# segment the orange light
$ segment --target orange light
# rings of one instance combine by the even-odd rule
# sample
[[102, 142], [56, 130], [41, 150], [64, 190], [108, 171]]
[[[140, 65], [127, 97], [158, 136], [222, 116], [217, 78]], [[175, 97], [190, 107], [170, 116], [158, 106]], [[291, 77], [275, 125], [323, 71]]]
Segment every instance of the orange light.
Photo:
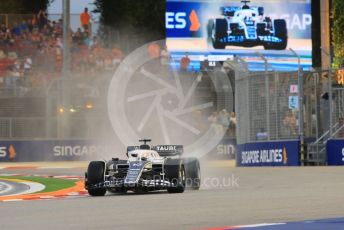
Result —
[[65, 108], [61, 107], [58, 109], [59, 113], [64, 113], [64, 109]]
[[343, 85], [344, 85], [344, 69], [341, 69], [337, 71], [337, 83]]
[[92, 109], [94, 107], [92, 103], [88, 103], [84, 106], [88, 109]]

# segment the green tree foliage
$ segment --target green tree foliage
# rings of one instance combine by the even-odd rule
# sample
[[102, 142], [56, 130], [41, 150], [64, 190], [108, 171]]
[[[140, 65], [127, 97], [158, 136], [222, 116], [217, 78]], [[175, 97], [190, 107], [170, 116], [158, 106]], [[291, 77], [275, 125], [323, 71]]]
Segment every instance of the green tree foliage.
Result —
[[1, 0], [0, 7], [0, 13], [3, 14], [31, 14], [36, 13], [41, 9], [46, 9], [51, 1], [53, 0]]
[[112, 31], [118, 31], [123, 36], [124, 34], [131, 37], [140, 37], [140, 44], [149, 41], [161, 39], [165, 37], [164, 15], [165, 15], [165, 0], [95, 0], [95, 4], [96, 8], [95, 12], [100, 14], [101, 31], [104, 36], [110, 36]]
[[334, 56], [334, 67], [336, 68], [341, 66], [344, 65], [344, 16], [343, 12], [344, 6], [344, 1], [342, 0], [333, 0], [332, 14], [333, 16], [334, 21], [333, 26], [333, 32], [332, 36], [333, 40]]

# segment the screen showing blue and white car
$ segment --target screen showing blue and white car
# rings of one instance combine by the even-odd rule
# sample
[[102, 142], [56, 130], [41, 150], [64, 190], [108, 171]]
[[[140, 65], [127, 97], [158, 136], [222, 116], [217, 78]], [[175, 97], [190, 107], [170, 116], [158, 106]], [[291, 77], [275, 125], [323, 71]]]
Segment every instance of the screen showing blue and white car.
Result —
[[190, 69], [196, 70], [200, 68], [200, 61], [223, 61], [238, 55], [248, 62], [250, 70], [264, 70], [264, 65], [257, 52], [263, 55], [268, 59], [270, 64], [269, 68], [276, 70], [295, 70], [299, 67], [297, 58], [290, 49], [294, 50], [301, 58], [301, 64], [304, 69], [309, 69], [312, 65], [312, 48], [311, 29], [312, 21], [310, 0], [279, 0], [273, 1], [263, 0], [241, 1], [237, 0], [209, 1], [194, 1], [168, 0], [166, 4], [166, 27], [167, 45], [172, 57], [172, 66], [177, 69], [181, 58], [187, 54], [191, 60]]

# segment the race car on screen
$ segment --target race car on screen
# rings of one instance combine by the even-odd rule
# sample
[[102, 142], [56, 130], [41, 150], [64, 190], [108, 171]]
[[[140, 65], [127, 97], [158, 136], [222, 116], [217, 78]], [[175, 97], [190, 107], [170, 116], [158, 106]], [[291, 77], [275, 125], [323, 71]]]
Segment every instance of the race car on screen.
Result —
[[211, 19], [208, 24], [208, 33], [211, 39], [213, 47], [216, 49], [225, 49], [227, 45], [246, 47], [252, 47], [262, 45], [264, 49], [273, 50], [282, 50], [286, 49], [288, 40], [287, 25], [285, 19], [277, 19], [271, 20], [271, 18], [264, 16], [264, 7], [250, 6], [246, 4], [250, 2], [249, 0], [243, 0], [244, 5], [242, 7], [232, 6], [221, 7], [222, 18]]
[[139, 192], [146, 192], [156, 190], [166, 190], [171, 193], [182, 193], [187, 186], [196, 190], [200, 188], [200, 164], [197, 158], [181, 158], [183, 151], [183, 146], [179, 145], [165, 145], [151, 146], [146, 143], [152, 140], [145, 139], [139, 141], [144, 143], [139, 146], [131, 146], [127, 147], [127, 155], [128, 159], [124, 160], [113, 158], [109, 161], [91, 161], [85, 174], [85, 188], [91, 196], [103, 196], [107, 191], [115, 193], [124, 193], [128, 191]]

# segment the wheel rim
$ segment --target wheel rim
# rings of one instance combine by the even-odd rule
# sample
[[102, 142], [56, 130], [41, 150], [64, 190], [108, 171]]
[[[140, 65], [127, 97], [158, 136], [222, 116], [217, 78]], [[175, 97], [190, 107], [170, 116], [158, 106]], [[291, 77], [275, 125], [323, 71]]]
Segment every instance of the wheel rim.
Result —
[[212, 28], [211, 37], [212, 41], [215, 42], [216, 41], [215, 36], [215, 23]]
[[184, 187], [185, 186], [185, 182], [186, 180], [185, 175], [185, 171], [184, 167], [181, 167], [181, 170], [179, 172], [179, 178], [181, 179], [181, 183]]

